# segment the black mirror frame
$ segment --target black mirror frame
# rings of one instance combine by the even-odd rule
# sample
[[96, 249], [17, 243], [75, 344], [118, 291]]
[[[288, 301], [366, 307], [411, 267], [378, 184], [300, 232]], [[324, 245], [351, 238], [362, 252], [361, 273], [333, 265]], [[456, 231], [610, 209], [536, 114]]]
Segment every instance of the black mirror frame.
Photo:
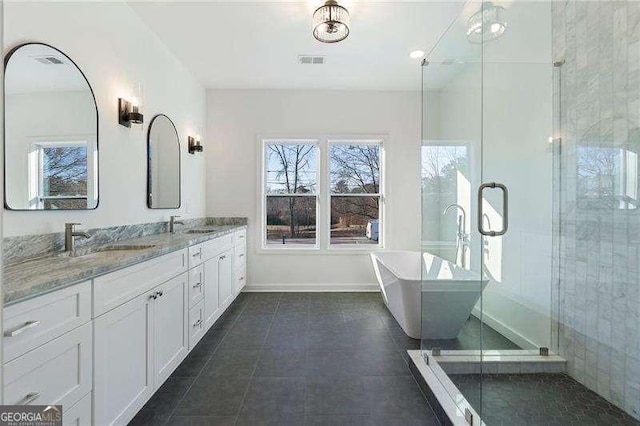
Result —
[[6, 165], [7, 161], [6, 138], [7, 134], [6, 121], [6, 96], [2, 96], [3, 118], [3, 138], [4, 152], [3, 156], [4, 194], [3, 200], [5, 209], [13, 211], [43, 212], [60, 211], [86, 211], [95, 210], [99, 207], [100, 201], [100, 176], [99, 121], [99, 112], [94, 90], [86, 76], [80, 67], [67, 55], [59, 49], [51, 45], [40, 42], [26, 42], [18, 45], [11, 49], [5, 57], [4, 62], [3, 88], [6, 95], [6, 72], [9, 61], [14, 53], [25, 46], [34, 45], [39, 45], [48, 47], [56, 51], [62, 55], [72, 63], [81, 74], [90, 90], [94, 103], [96, 114], [96, 149], [98, 152], [98, 161], [95, 165], [97, 179], [96, 188], [96, 203], [94, 207], [83, 209], [64, 209], [60, 210], [46, 209], [17, 209], [9, 206], [7, 198], [7, 186]]
[[[182, 195], [181, 180], [182, 176], [181, 171], [181, 155], [182, 157], [181, 149], [180, 138], [175, 125], [171, 119], [165, 114], [158, 114], [153, 117], [148, 126], [147, 133], [147, 208], [155, 210], [175, 210], [181, 208]], [[151, 144], [150, 137], [154, 121], [161, 117], [165, 117], [171, 124], [176, 135], [178, 146], [178, 162], [179, 170], [178, 176], [179, 180], [178, 184], [179, 194], [179, 201], [176, 207], [152, 207], [151, 178], [151, 157], [150, 152]]]

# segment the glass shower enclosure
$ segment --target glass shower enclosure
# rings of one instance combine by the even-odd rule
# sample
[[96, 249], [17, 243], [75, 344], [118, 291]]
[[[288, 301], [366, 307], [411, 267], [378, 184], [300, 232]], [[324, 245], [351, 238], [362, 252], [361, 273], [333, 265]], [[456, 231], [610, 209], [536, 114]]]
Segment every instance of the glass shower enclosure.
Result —
[[[557, 86], [562, 68], [552, 61], [551, 2], [488, 2], [470, 1], [427, 56], [422, 67], [423, 114], [421, 163], [422, 217], [422, 331], [421, 348], [424, 354], [446, 356], [448, 362], [441, 364], [462, 394], [450, 395], [461, 404], [463, 413], [471, 405], [476, 416], [490, 420], [496, 401], [483, 397], [483, 383], [503, 365], [496, 362], [508, 357], [557, 351], [557, 331], [552, 320], [557, 309], [558, 297], [553, 282], [558, 264], [554, 250], [554, 211], [557, 207], [554, 180], [557, 170], [559, 120], [554, 119], [554, 102], [559, 102]], [[478, 31], [478, 21], [485, 26]]]

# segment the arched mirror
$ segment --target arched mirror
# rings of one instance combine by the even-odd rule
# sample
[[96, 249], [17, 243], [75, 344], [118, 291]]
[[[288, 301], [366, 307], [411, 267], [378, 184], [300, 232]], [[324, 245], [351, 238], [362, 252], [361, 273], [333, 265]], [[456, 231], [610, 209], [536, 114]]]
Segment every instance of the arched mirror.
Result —
[[4, 133], [5, 139], [5, 205], [10, 210], [74, 210], [95, 209], [98, 204], [98, 114], [94, 94], [88, 81], [76, 64], [63, 52], [51, 46], [40, 43], [28, 43], [15, 48], [6, 56], [4, 81], [5, 111]]
[[179, 139], [174, 123], [165, 115], [161, 114], [153, 117], [148, 130], [148, 195], [147, 199], [148, 207], [152, 209], [178, 209], [181, 204], [181, 191], [180, 146]]

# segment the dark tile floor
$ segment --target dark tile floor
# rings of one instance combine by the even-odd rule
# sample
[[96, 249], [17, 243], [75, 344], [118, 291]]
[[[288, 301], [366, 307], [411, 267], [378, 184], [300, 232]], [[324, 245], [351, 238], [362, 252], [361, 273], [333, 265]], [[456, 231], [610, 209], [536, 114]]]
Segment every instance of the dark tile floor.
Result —
[[489, 426], [518, 425], [640, 425], [636, 420], [595, 393], [568, 376], [563, 374], [499, 374], [479, 375], [454, 374], [449, 376], [471, 405], [479, 412], [484, 422]]
[[420, 342], [407, 337], [388, 312], [378, 293], [242, 293], [185, 360], [132, 421], [131, 425], [257, 425], [261, 424], [288, 425], [437, 425], [438, 421], [408, 369], [406, 349], [419, 349]]
[[483, 349], [500, 350], [517, 350], [521, 349], [520, 347], [487, 325], [482, 323], [475, 316], [470, 316], [456, 339], [423, 339], [424, 349], [437, 348], [445, 350], [479, 350]]

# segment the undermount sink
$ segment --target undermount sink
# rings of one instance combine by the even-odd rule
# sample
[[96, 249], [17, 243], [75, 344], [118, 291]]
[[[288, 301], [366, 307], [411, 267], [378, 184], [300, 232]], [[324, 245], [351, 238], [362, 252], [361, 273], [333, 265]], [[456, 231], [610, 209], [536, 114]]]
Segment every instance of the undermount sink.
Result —
[[98, 248], [92, 251], [93, 253], [97, 252], [120, 251], [132, 251], [149, 249], [155, 247], [155, 245], [145, 245], [111, 245]]
[[212, 233], [217, 231], [213, 229], [208, 230], [204, 229], [189, 229], [191, 230], [186, 230], [185, 233], [190, 234], [207, 234]]

